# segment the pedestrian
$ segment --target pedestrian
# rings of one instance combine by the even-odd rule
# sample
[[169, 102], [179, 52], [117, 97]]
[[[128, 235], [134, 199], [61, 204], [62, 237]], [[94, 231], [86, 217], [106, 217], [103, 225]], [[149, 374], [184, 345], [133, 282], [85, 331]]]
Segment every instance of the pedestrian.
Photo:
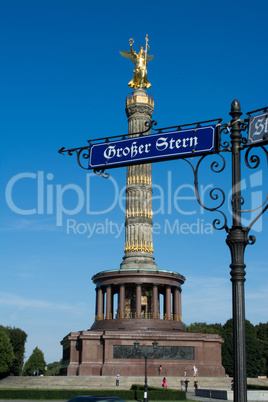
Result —
[[120, 386], [119, 385], [120, 374], [118, 373], [116, 377], [116, 386]]
[[163, 379], [162, 386], [162, 387], [167, 388], [167, 384], [165, 376]]
[[184, 380], [185, 388], [186, 393], [188, 389], [189, 380], [186, 378], [185, 382]]
[[195, 390], [198, 389], [198, 382], [196, 379], [194, 382], [194, 386]]
[[184, 369], [184, 375], [186, 378], [187, 374], [187, 366], [185, 366]]
[[158, 371], [159, 371], [159, 375], [163, 374], [162, 373], [162, 366], [160, 364]]
[[181, 389], [183, 391], [184, 382], [183, 377], [180, 381]]
[[193, 376], [196, 377], [197, 377], [197, 373], [198, 371], [196, 366], [194, 364], [193, 369]]
[[234, 379], [232, 379], [231, 382], [231, 390], [234, 391]]

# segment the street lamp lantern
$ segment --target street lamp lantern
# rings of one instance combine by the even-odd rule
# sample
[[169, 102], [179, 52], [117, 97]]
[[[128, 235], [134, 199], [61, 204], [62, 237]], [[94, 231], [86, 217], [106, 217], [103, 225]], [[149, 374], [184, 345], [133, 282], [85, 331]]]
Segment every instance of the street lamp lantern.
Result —
[[137, 339], [136, 340], [134, 343], [135, 350], [137, 353], [138, 349], [139, 345], [140, 345]]

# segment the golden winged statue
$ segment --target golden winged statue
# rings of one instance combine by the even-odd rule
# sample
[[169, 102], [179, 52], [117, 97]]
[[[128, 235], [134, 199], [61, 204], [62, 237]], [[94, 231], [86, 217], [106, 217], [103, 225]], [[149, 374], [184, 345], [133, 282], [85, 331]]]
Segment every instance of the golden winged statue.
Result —
[[151, 87], [151, 83], [148, 81], [147, 74], [147, 63], [153, 59], [153, 55], [148, 55], [148, 35], [145, 36], [146, 44], [145, 48], [140, 46], [140, 51], [138, 55], [133, 49], [133, 45], [134, 41], [132, 38], [129, 41], [130, 47], [130, 51], [120, 51], [120, 54], [124, 57], [129, 59], [136, 65], [133, 71], [134, 75], [133, 79], [127, 84], [132, 88], [147, 88]]

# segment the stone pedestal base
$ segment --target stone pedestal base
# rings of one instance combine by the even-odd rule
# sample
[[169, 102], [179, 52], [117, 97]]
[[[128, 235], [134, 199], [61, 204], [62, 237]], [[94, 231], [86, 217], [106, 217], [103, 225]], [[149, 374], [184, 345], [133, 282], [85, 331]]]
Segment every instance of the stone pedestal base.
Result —
[[[223, 341], [219, 335], [194, 333], [184, 331], [132, 330], [97, 331], [89, 330], [69, 334], [61, 341], [64, 351], [62, 373], [66, 375], [97, 376], [115, 376], [119, 373], [125, 376], [141, 376], [145, 374], [145, 367], [144, 352], [148, 354], [147, 368], [148, 376], [159, 376], [159, 365], [163, 366], [161, 376], [183, 376], [185, 367], [187, 367], [187, 376], [192, 375], [193, 364], [197, 367], [199, 376], [219, 377], [224, 376], [225, 372], [221, 362], [221, 345]], [[139, 353], [135, 352], [134, 341], [139, 340]], [[154, 352], [152, 345], [155, 340], [159, 344]]]

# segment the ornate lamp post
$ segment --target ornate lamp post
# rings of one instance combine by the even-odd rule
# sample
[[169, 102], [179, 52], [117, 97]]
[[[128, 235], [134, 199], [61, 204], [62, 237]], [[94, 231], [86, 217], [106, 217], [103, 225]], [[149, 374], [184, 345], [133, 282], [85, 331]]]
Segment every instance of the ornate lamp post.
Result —
[[230, 249], [231, 255], [231, 262], [230, 266], [231, 270], [232, 291], [233, 327], [233, 346], [234, 350], [233, 355], [234, 379], [234, 400], [247, 401], [247, 384], [246, 361], [245, 319], [245, 301], [244, 290], [245, 274], [244, 253], [246, 245], [250, 243], [252, 244], [256, 241], [252, 236], [248, 237], [249, 228], [243, 228], [241, 224], [241, 169], [240, 150], [242, 138], [239, 119], [241, 115], [240, 104], [236, 99], [232, 104], [230, 114], [233, 118], [231, 122], [232, 126], [231, 131], [232, 173], [232, 226], [228, 231], [226, 242]]
[[[184, 159], [192, 168], [194, 175], [195, 192], [197, 200], [201, 207], [209, 211], [220, 213], [220, 219], [214, 219], [213, 224], [214, 228], [218, 230], [226, 229], [227, 234], [226, 243], [230, 249], [231, 255], [231, 269], [233, 324], [233, 361], [234, 383], [234, 402], [243, 402], [247, 401], [247, 382], [246, 359], [245, 318], [245, 299], [244, 292], [245, 272], [244, 253], [247, 245], [251, 245], [255, 243], [255, 236], [248, 234], [253, 225], [263, 214], [268, 208], [268, 193], [257, 208], [246, 210], [242, 210], [242, 206], [245, 201], [241, 194], [241, 151], [247, 149], [245, 155], [245, 165], [251, 169], [256, 169], [260, 164], [260, 157], [257, 155], [250, 155], [250, 152], [258, 147], [263, 151], [268, 163], [268, 152], [264, 145], [267, 145], [268, 108], [259, 109], [248, 113], [249, 119], [240, 120], [241, 113], [240, 102], [234, 99], [231, 106], [231, 110], [230, 114], [232, 118], [231, 122], [226, 124], [220, 124], [219, 143], [219, 148], [216, 154], [222, 158], [222, 167], [219, 167], [219, 163], [215, 161], [211, 165], [211, 170], [216, 173], [222, 172], [225, 168], [226, 164], [225, 160], [221, 153], [230, 152], [232, 156], [232, 196], [231, 200], [232, 226], [229, 228], [227, 224], [227, 217], [221, 209], [226, 199], [224, 191], [219, 188], [212, 189], [210, 193], [210, 198], [218, 203], [217, 207], [211, 208], [204, 205], [201, 200], [199, 194], [198, 173], [200, 164], [207, 155], [202, 156], [197, 163], [196, 168], [188, 159]], [[249, 137], [248, 141], [242, 135], [242, 131], [248, 130], [250, 133], [250, 118], [252, 113], [258, 112], [263, 111], [260, 118], [264, 131], [257, 141]], [[247, 213], [255, 211], [260, 211], [246, 228], [242, 226], [242, 212]], [[231, 132], [229, 140], [222, 142], [221, 134], [229, 134]], [[260, 127], [253, 136], [259, 135]]]
[[148, 354], [149, 356], [149, 358], [153, 358], [157, 348], [158, 344], [155, 340], [152, 344], [153, 346], [153, 354], [149, 354], [149, 352], [147, 347], [145, 348], [143, 354], [139, 346], [140, 344], [136, 338], [136, 340], [134, 343], [134, 348], [136, 353], [142, 354], [144, 359], [145, 359], [145, 375], [144, 394], [144, 402], [148, 402], [148, 392], [147, 373], [147, 364]]

